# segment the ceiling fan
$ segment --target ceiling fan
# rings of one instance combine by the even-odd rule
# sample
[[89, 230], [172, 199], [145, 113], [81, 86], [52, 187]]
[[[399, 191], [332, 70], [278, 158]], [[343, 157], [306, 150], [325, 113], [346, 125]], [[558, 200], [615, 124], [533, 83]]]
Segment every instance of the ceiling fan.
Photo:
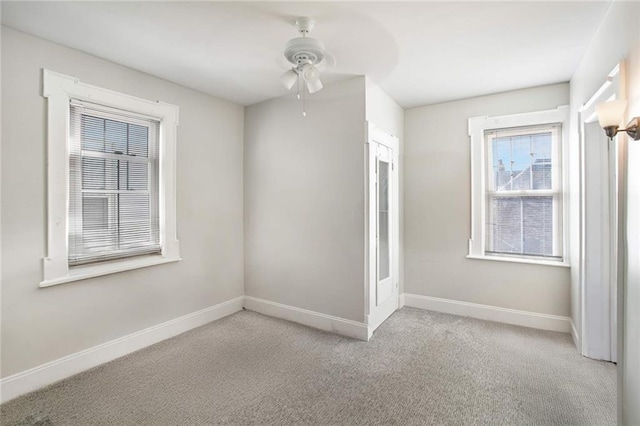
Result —
[[298, 99], [302, 98], [303, 104], [303, 109], [302, 114], [306, 117], [305, 102], [305, 92], [307, 91], [311, 94], [315, 93], [322, 89], [323, 85], [320, 79], [320, 72], [319, 68], [324, 62], [326, 55], [324, 44], [320, 41], [307, 35], [313, 28], [315, 24], [313, 19], [306, 17], [300, 17], [296, 19], [295, 24], [301, 35], [288, 41], [285, 46], [284, 55], [287, 60], [293, 67], [284, 73], [280, 79], [283, 85], [289, 90], [297, 83], [297, 95]]

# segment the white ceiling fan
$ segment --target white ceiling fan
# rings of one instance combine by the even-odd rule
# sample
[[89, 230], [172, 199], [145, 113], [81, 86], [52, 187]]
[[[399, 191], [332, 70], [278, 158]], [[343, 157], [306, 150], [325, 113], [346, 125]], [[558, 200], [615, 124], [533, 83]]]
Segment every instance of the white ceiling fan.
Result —
[[284, 55], [287, 60], [293, 67], [284, 73], [280, 79], [283, 85], [290, 90], [297, 82], [298, 99], [302, 98], [303, 104], [303, 116], [306, 116], [305, 105], [305, 92], [307, 91], [311, 94], [315, 93], [322, 89], [323, 85], [320, 79], [320, 68], [324, 63], [326, 55], [324, 44], [320, 41], [307, 35], [313, 28], [315, 24], [313, 19], [306, 17], [300, 17], [296, 19], [295, 24], [301, 35], [288, 41], [285, 46]]

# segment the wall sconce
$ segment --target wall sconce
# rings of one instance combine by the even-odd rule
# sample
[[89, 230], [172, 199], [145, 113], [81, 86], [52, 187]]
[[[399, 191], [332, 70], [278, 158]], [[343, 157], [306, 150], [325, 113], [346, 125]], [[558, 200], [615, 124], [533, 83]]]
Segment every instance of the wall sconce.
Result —
[[596, 112], [600, 125], [604, 130], [606, 134], [609, 138], [613, 138], [618, 132], [623, 131], [627, 133], [633, 140], [640, 140], [640, 132], [639, 125], [640, 117], [635, 117], [628, 123], [626, 128], [620, 130], [619, 126], [623, 118], [627, 103], [625, 100], [615, 100], [599, 104], [596, 107]]

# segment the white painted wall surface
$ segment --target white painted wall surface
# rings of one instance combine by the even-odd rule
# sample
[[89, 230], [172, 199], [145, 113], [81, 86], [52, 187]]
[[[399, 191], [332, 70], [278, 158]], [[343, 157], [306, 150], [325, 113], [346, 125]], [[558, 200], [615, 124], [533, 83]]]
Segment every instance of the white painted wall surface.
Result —
[[[630, 141], [628, 152], [628, 161], [627, 204], [628, 208], [626, 213], [627, 227], [627, 271], [624, 291], [625, 299], [623, 320], [624, 326], [623, 333], [624, 345], [623, 349], [622, 392], [622, 425], [640, 424], [640, 357], [640, 141]], [[627, 118], [640, 117], [640, 4], [636, 4], [635, 16], [636, 20], [636, 37], [635, 42], [627, 58], [628, 71], [628, 96], [629, 104]]]
[[403, 172], [404, 168], [404, 109], [400, 106], [376, 84], [368, 78], [366, 78], [366, 91], [365, 95], [366, 101], [366, 119], [374, 124], [380, 129], [391, 135], [398, 137], [400, 150], [398, 159], [399, 173], [399, 213], [400, 217], [399, 226], [400, 230], [399, 247], [399, 294], [403, 294], [404, 270], [404, 249], [403, 245], [404, 231], [403, 233], [404, 222], [403, 218], [404, 214], [403, 198], [404, 186]]
[[[2, 27], [2, 330], [2, 378], [67, 355], [243, 295], [242, 176], [243, 108], [239, 106], [71, 49]], [[177, 158], [177, 226], [183, 260], [178, 262], [40, 289], [37, 284], [42, 280], [42, 259], [45, 255], [46, 145], [46, 103], [42, 95], [41, 67], [79, 77], [84, 82], [144, 98], [169, 102], [180, 106]]]
[[405, 282], [404, 292], [420, 295], [553, 315], [569, 316], [570, 290], [569, 269], [564, 267], [526, 264], [483, 260], [467, 259], [471, 217], [470, 152], [467, 121], [469, 117], [505, 115], [550, 109], [569, 103], [568, 84], [557, 84], [405, 110], [404, 225]]
[[362, 322], [364, 318], [365, 207], [364, 203], [365, 185], [365, 78], [356, 78], [328, 85], [321, 91], [307, 98], [307, 118], [301, 115], [301, 103], [293, 95], [264, 102], [247, 107], [245, 113], [244, 180], [245, 284], [246, 295], [341, 318]]
[[[619, 423], [626, 425], [640, 424], [640, 350], [640, 267], [640, 176], [640, 143], [636, 141], [628, 141], [627, 207], [626, 216], [627, 237], [626, 278], [619, 293], [620, 296], [624, 295], [624, 306], [619, 322], [623, 323], [619, 337], [619, 356], [618, 373]], [[608, 73], [619, 61], [626, 59], [628, 118], [640, 115], [640, 2], [614, 2], [584, 56], [570, 83], [572, 128], [576, 129], [578, 116], [577, 110], [598, 88], [604, 81]], [[580, 292], [577, 275], [572, 274], [572, 316], [580, 332]], [[574, 131], [571, 143], [572, 151], [576, 149], [578, 141], [578, 133]], [[576, 167], [572, 167], [572, 185], [577, 185], [578, 179]], [[572, 229], [572, 247], [578, 244], [576, 229]], [[576, 206], [578, 202], [576, 193], [571, 206]], [[572, 161], [578, 160], [572, 154]]]

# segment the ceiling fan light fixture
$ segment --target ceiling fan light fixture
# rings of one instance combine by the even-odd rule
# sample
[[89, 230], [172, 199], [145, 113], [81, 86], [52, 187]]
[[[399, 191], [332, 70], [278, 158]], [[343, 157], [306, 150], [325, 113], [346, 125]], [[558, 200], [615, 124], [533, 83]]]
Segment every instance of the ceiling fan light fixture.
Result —
[[294, 69], [290, 69], [281, 75], [280, 80], [285, 88], [289, 91], [296, 83], [298, 78], [298, 74]]
[[320, 73], [317, 67], [313, 66], [314, 65], [306, 64], [302, 69], [302, 73], [303, 77], [308, 84], [319, 80], [320, 74]]
[[323, 85], [319, 78], [318, 78], [313, 81], [307, 81], [307, 88], [310, 94], [316, 93], [316, 92], [320, 91], [323, 87]]
[[285, 46], [284, 55], [288, 62], [292, 65], [292, 69], [284, 73], [281, 77], [281, 81], [286, 88], [290, 90], [298, 81], [298, 93], [297, 97], [302, 100], [302, 104], [303, 116], [306, 116], [305, 107], [305, 92], [312, 94], [317, 92], [323, 88], [323, 84], [320, 80], [320, 71], [318, 66], [324, 64], [326, 54], [324, 44], [320, 41], [308, 36], [309, 32], [313, 29], [315, 23], [311, 18], [305, 17], [299, 17], [295, 23], [298, 30], [301, 35], [288, 41]]

